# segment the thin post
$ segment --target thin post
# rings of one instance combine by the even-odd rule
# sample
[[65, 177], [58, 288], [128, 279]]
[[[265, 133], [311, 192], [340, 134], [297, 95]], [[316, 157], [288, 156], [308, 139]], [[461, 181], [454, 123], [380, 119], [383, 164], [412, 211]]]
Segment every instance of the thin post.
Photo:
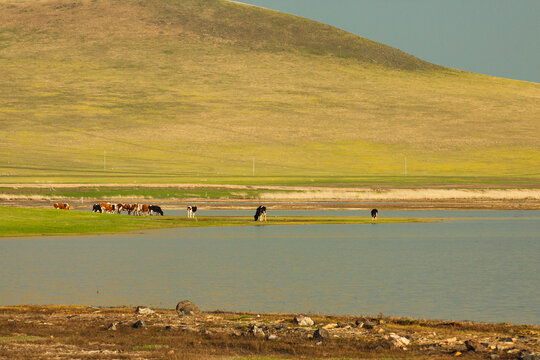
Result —
[[104, 150], [104, 154], [103, 165], [103, 169], [106, 170], [106, 150]]
[[407, 160], [406, 155], [404, 159], [405, 169], [405, 176], [407, 176]]

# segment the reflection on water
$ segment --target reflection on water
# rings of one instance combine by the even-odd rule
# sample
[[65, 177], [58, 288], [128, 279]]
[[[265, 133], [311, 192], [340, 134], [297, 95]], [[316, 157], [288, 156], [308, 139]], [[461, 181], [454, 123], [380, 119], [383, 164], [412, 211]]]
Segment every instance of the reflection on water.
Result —
[[[433, 223], [243, 227], [166, 229], [136, 234], [5, 239], [0, 240], [0, 305], [31, 303], [40, 304], [144, 305], [172, 308], [179, 300], [190, 299], [206, 310], [220, 309], [259, 312], [318, 312], [340, 314], [389, 314], [409, 317], [540, 324], [540, 274], [540, 211], [468, 211], [450, 212], [432, 211], [434, 217], [453, 217], [470, 219]], [[380, 215], [428, 217], [425, 212], [389, 212]], [[348, 213], [332, 211], [335, 216]]]

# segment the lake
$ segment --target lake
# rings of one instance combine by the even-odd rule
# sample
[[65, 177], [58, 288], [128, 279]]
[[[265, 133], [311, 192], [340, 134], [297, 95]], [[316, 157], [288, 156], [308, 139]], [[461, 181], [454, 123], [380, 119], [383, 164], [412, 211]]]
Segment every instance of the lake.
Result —
[[[387, 211], [379, 216], [449, 218], [445, 222], [427, 223], [283, 226], [164, 229], [138, 233], [110, 235], [12, 238], [0, 239], [0, 305], [31, 304], [75, 304], [100, 306], [137, 305], [173, 308], [179, 300], [190, 299], [204, 310], [369, 315], [383, 314], [419, 318], [540, 324], [540, 211]], [[356, 211], [275, 211], [268, 215], [364, 215]], [[253, 212], [219, 211], [200, 211], [199, 215], [252, 215]]]

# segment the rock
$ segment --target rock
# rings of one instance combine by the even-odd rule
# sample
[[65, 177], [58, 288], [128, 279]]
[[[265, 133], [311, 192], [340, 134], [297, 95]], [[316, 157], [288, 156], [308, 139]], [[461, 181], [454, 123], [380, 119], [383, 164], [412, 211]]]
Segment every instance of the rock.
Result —
[[142, 320], [139, 320], [133, 324], [132, 327], [135, 328], [141, 328], [146, 329], [147, 327], [146, 323]]
[[339, 324], [334, 323], [330, 323], [325, 325], [321, 328], [326, 329], [333, 329], [339, 326], [337, 325]]
[[313, 334], [313, 339], [330, 339], [330, 334], [328, 330], [323, 328], [318, 328]]
[[116, 331], [117, 329], [117, 327], [118, 323], [116, 322], [111, 323], [108, 327], [107, 330]]
[[265, 337], [265, 334], [263, 330], [255, 325], [252, 325], [249, 331], [249, 334], [256, 337]]
[[140, 315], [151, 315], [155, 313], [154, 310], [151, 309], [147, 307], [138, 306], [136, 309], [136, 313]]
[[453, 343], [454, 343], [458, 340], [457, 339], [456, 337], [454, 337], [446, 339], [446, 342], [450, 344]]
[[314, 324], [313, 320], [309, 317], [301, 315], [295, 316], [294, 323], [300, 326], [310, 326], [314, 325]]
[[477, 350], [479, 346], [478, 343], [475, 342], [471, 340], [466, 340], [464, 343], [466, 347], [467, 351], [473, 351], [473, 352]]
[[355, 323], [357, 327], [362, 328], [369, 329], [373, 329], [375, 325], [376, 324], [367, 319], [357, 319]]
[[278, 340], [278, 336], [274, 335], [275, 334], [271, 334], [269, 335], [268, 335], [267, 339], [271, 341], [273, 341]]
[[527, 354], [523, 354], [521, 357], [521, 359], [526, 360], [540, 360], [540, 353], [529, 353]]
[[410, 340], [404, 337], [402, 337], [394, 333], [392, 333], [388, 335], [388, 338], [392, 344], [393, 345], [397, 347], [403, 348], [410, 343]]
[[490, 357], [490, 359], [498, 359], [501, 357], [497, 354], [491, 354]]
[[194, 305], [191, 301], [187, 300], [185, 300], [179, 302], [176, 307], [176, 311], [180, 317], [189, 316], [194, 316], [201, 313], [201, 312], [198, 307]]

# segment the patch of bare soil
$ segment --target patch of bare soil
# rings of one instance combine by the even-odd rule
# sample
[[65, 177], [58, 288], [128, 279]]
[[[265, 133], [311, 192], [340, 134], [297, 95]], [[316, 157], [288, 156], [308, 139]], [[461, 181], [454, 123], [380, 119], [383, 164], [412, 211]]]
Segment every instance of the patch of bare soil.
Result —
[[312, 321], [285, 314], [262, 314], [217, 312], [206, 312], [179, 316], [176, 311], [126, 308], [100, 308], [65, 306], [20, 306], [16, 307], [0, 307], [0, 359], [36, 359], [41, 358], [70, 359], [193, 359], [247, 357], [260, 356], [282, 358], [428, 358], [507, 359], [540, 359], [540, 328], [536, 326], [417, 320], [379, 317], [311, 316]]

